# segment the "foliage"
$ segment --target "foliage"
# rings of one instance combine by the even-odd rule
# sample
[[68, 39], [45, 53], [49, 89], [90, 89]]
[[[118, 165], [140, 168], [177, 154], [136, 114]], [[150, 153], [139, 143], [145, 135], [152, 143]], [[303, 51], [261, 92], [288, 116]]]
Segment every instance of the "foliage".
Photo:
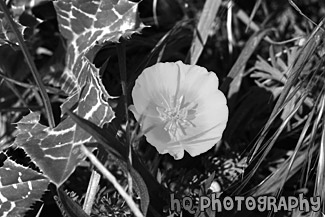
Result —
[[[239, 195], [297, 195], [303, 191], [306, 197], [317, 196], [324, 198], [324, 147], [325, 143], [324, 116], [324, 19], [325, 2], [310, 0], [302, 2], [282, 1], [157, 0], [130, 1], [126, 0], [62, 0], [58, 1], [0, 0], [0, 216], [44, 216], [56, 212], [66, 216], [133, 216], [138, 208], [144, 216], [212, 216], [216, 213], [210, 209], [192, 214], [185, 210], [178, 214], [169, 208], [170, 193], [174, 193], [177, 198], [191, 196], [196, 202], [200, 196], [207, 196], [214, 192], [222, 192], [221, 197]], [[207, 152], [195, 157], [185, 154], [183, 159], [177, 161], [167, 155], [161, 155], [146, 140], [140, 126], [141, 117], [134, 117], [127, 107], [133, 103], [131, 93], [136, 80], [144, 69], [158, 62], [175, 62], [179, 60], [202, 66], [216, 73], [221, 91], [226, 95], [229, 112], [229, 119], [221, 140]], [[90, 212], [83, 207], [91, 193], [87, 189], [91, 173], [99, 168], [83, 150], [84, 146], [95, 155], [100, 164], [115, 177], [116, 183], [101, 177], [98, 186], [90, 186], [95, 196]], [[306, 213], [296, 210], [292, 212], [276, 212], [275, 216], [315, 216], [321, 214], [312, 212]], [[220, 216], [251, 215], [246, 211], [238, 212], [234, 210], [216, 214]], [[116, 188], [117, 182], [136, 206], [132, 207]], [[267, 216], [271, 213], [258, 213], [262, 216]]]

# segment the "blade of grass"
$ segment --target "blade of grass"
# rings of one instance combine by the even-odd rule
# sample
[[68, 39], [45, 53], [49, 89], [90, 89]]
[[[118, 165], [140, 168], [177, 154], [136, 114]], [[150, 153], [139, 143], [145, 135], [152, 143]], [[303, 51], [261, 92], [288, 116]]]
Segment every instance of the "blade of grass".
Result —
[[[265, 139], [269, 132], [272, 123], [282, 111], [290, 102], [296, 94], [302, 95], [301, 94], [303, 93], [299, 90], [302, 88], [302, 84], [305, 80], [304, 78], [291, 92], [287, 99], [285, 101], [281, 106], [279, 109], [279, 110], [271, 120], [270, 118], [270, 122], [265, 123], [264, 127], [260, 130], [256, 136], [252, 141], [256, 141], [253, 147], [250, 144], [247, 148], [246, 151], [248, 152], [252, 152], [254, 151], [254, 147], [259, 146], [260, 146]], [[251, 155], [249, 157], [249, 161], [247, 162], [251, 162], [254, 158], [253, 157], [255, 156]], [[257, 155], [261, 154], [261, 150], [255, 152], [258, 153], [255, 155]]]
[[[319, 149], [319, 155], [317, 171], [316, 178], [315, 186], [314, 191], [314, 196], [319, 196], [324, 199], [325, 193], [324, 187], [325, 187], [324, 181], [325, 181], [325, 156], [325, 116], [323, 112], [324, 111], [325, 101], [325, 97], [322, 97], [321, 108], [323, 120], [322, 127], [322, 131], [320, 144]], [[317, 213], [312, 213], [312, 217], [316, 216], [316, 214]], [[321, 209], [322, 211], [324, 208], [324, 203], [323, 206]], [[317, 214], [320, 214], [319, 211]]]
[[[301, 133], [294, 151], [291, 157], [289, 158], [291, 158], [288, 168], [287, 166], [286, 176], [284, 180], [282, 181], [281, 186], [282, 187], [284, 186], [285, 182], [289, 176], [289, 173], [290, 171], [296, 156], [299, 150], [303, 144], [306, 139], [306, 137], [307, 131], [312, 124], [312, 119], [314, 116], [316, 111], [316, 107], [314, 107], [312, 111], [310, 113], [308, 119], [305, 124], [303, 129]], [[320, 116], [319, 114], [314, 123], [313, 130], [317, 127], [320, 120], [321, 114]], [[323, 112], [322, 110], [320, 114], [324, 113]]]
[[154, 22], [157, 27], [159, 27], [159, 25], [157, 13], [157, 8], [158, 0], [153, 0], [152, 4], [153, 8], [152, 11], [153, 9], [153, 14]]
[[[306, 92], [307, 91], [302, 91], [303, 85], [306, 81], [308, 79], [306, 76], [306, 78], [300, 81], [296, 86], [292, 88], [291, 92], [287, 98], [285, 99], [284, 103], [280, 106], [278, 110], [273, 117], [270, 118], [263, 128], [259, 133], [259, 135], [258, 139], [255, 143], [255, 147], [259, 147], [262, 143], [269, 132], [272, 124], [275, 120], [276, 118], [289, 103], [294, 97], [297, 94], [301, 95], [305, 92], [305, 94], [307, 94]], [[253, 153], [250, 157], [250, 159], [253, 159], [254, 157]], [[254, 152], [258, 153], [258, 150], [254, 150]], [[310, 79], [309, 83], [313, 80], [311, 79]], [[313, 74], [312, 79], [314, 76]], [[307, 97], [306, 100], [308, 99]]]
[[[229, 55], [231, 58], [233, 51], [233, 47], [234, 41], [232, 29], [232, 19], [233, 13], [232, 6], [233, 2], [231, 1], [229, 1], [228, 4], [227, 9], [228, 7], [227, 14], [227, 25], [226, 23], [227, 29], [228, 46]], [[231, 62], [231, 59], [230, 60]]]
[[[315, 74], [314, 72], [310, 78], [307, 85], [307, 90], [302, 90], [303, 86], [302, 84], [306, 82], [308, 78], [307, 77], [298, 83], [292, 90], [290, 94], [285, 100], [273, 117], [271, 117], [270, 121], [266, 123], [266, 124], [261, 133], [259, 138], [258, 139], [255, 144], [255, 147], [259, 147], [261, 145], [265, 138], [270, 128], [271, 124], [284, 108], [293, 98], [297, 93], [300, 94], [301, 94], [301, 99], [305, 100], [309, 92], [308, 88], [311, 89], [314, 84], [311, 82], [314, 80]], [[255, 159], [255, 158], [261, 154], [262, 150], [264, 150], [265, 146], [260, 150], [255, 149], [254, 152], [256, 152], [256, 153], [254, 157], [254, 155], [252, 155], [251, 159]], [[290, 116], [292, 112], [289, 115], [288, 113], [288, 117]], [[298, 102], [302, 102], [301, 100]], [[297, 108], [297, 107], [298, 106], [294, 107]], [[320, 63], [319, 66], [321, 65]], [[293, 111], [295, 110], [294, 108]], [[268, 153], [263, 153], [266, 154]]]
[[254, 160], [257, 159], [257, 161], [247, 175], [244, 176], [242, 184], [234, 191], [238, 194], [244, 187], [249, 181], [253, 176], [262, 162], [265, 158], [275, 143], [277, 139], [287, 124], [295, 114], [298, 110], [304, 101], [307, 96], [307, 94], [303, 94], [300, 98], [296, 105], [292, 110], [292, 112], [288, 114], [287, 118], [281, 124], [281, 125], [273, 135], [265, 143], [258, 151], [252, 159]]
[[[312, 130], [310, 134], [310, 138], [309, 147], [314, 147], [316, 143], [317, 132], [319, 128], [321, 121], [321, 119], [324, 114], [323, 115], [324, 109], [324, 98], [324, 89], [325, 87], [323, 87], [320, 95], [317, 100], [315, 104], [320, 106], [319, 111], [315, 121], [314, 121]], [[301, 182], [306, 188], [310, 172], [311, 164], [311, 159], [312, 153], [310, 153], [310, 149], [308, 149], [308, 157], [306, 161], [305, 162], [305, 166], [302, 174], [306, 174], [306, 177], [304, 181], [302, 178]], [[322, 103], [320, 103], [319, 104], [321, 96], [322, 98]]]
[[247, 32], [251, 25], [253, 19], [258, 9], [262, 2], [262, 0], [257, 0], [255, 4], [252, 12], [249, 18], [249, 22], [248, 22], [246, 27], [245, 32]]
[[[279, 169], [264, 180], [257, 188], [258, 189], [253, 190], [255, 196], [263, 195], [276, 192], [278, 191], [278, 197], [280, 192], [284, 185], [285, 181], [298, 171], [304, 164], [305, 158], [307, 157], [308, 153], [305, 151], [300, 152], [300, 156], [298, 156], [300, 150], [302, 145], [306, 143], [306, 135], [307, 131], [312, 123], [312, 120], [316, 112], [316, 106], [314, 106], [312, 110], [308, 115], [308, 118], [301, 133], [294, 151], [290, 158], [283, 163]], [[313, 123], [317, 122], [317, 127], [318, 125], [318, 119], [323, 115], [318, 115], [317, 120]], [[317, 105], [319, 101], [320, 97], [319, 96], [315, 104]], [[315, 128], [315, 123], [313, 128]]]
[[314, 52], [321, 41], [324, 32], [321, 28], [324, 23], [325, 19], [325, 17], [314, 30], [303, 47], [300, 52], [295, 59], [295, 60], [292, 65], [291, 64], [285, 73], [286, 74], [290, 75], [289, 76], [288, 80], [274, 108], [270, 117], [272, 117], [276, 112], [287, 96], [293, 84], [297, 81], [300, 74], [306, 64]]
[[[318, 116], [317, 116], [315, 121], [314, 121], [312, 130], [310, 134], [310, 140], [309, 145], [307, 150], [308, 154], [303, 169], [302, 174], [306, 174], [305, 176], [305, 180], [301, 179], [302, 187], [303, 185], [305, 189], [306, 188], [308, 180], [310, 176], [311, 171], [310, 168], [311, 168], [313, 152], [311, 152], [311, 148], [317, 146], [316, 143], [317, 134], [323, 114], [324, 110], [324, 98], [325, 86], [323, 86], [317, 99], [315, 103], [315, 105], [319, 105], [318, 112]], [[310, 85], [314, 79], [314, 75], [310, 80], [310, 83], [306, 86], [310, 86]], [[319, 78], [322, 79], [324, 75], [324, 71]], [[320, 69], [322, 65], [323, 64], [319, 64], [318, 69]], [[323, 58], [322, 61], [320, 62], [323, 62]]]
[[317, 26], [317, 24], [303, 13], [300, 9], [293, 1], [294, 0], [288, 0], [288, 1], [293, 8], [301, 15], [305, 18], [311, 23], [316, 26]]
[[[285, 73], [289, 75], [289, 77], [285, 85], [275, 106], [266, 124], [266, 125], [270, 126], [273, 121], [271, 121], [279, 111], [279, 109], [284, 102], [288, 95], [290, 90], [297, 82], [298, 78], [304, 67], [319, 44], [321, 40], [321, 36], [323, 35], [323, 32], [320, 27], [323, 25], [325, 19], [324, 18], [314, 30], [304, 46], [301, 50], [299, 54], [297, 56], [294, 62], [289, 67]], [[252, 157], [255, 155], [259, 148], [260, 144], [256, 144], [255, 150], [252, 155]], [[263, 130], [262, 134], [266, 134], [264, 133], [269, 129], [266, 126]]]
[[[251, 189], [249, 195], [256, 197], [263, 195], [267, 195], [272, 194], [278, 190], [278, 186], [281, 185], [282, 180], [285, 179], [287, 169], [290, 163], [291, 159], [287, 159], [278, 170], [273, 173], [268, 177], [261, 183], [253, 189]], [[303, 165], [308, 155], [307, 151], [303, 151], [297, 153], [295, 158], [292, 164], [290, 172], [287, 177], [288, 178], [289, 178], [299, 171]], [[315, 152], [317, 148], [313, 148], [311, 152]]]
[[220, 89], [223, 93], [227, 95], [229, 88], [236, 76], [239, 76], [241, 71], [242, 71], [246, 64], [248, 60], [255, 50], [259, 44], [259, 43], [270, 30], [271, 29], [265, 29], [265, 30], [254, 33], [247, 42], [244, 48], [240, 54], [238, 58], [228, 74], [227, 77], [220, 87]]
[[[310, 140], [310, 144], [314, 143], [316, 132], [318, 128], [320, 122], [323, 115], [325, 103], [324, 105], [324, 87], [323, 87], [315, 102], [315, 103], [311, 111], [308, 115], [308, 118], [301, 133], [298, 141], [294, 151], [290, 158], [291, 158], [289, 165], [286, 167], [287, 171], [285, 172], [285, 176], [282, 181], [282, 182], [278, 188], [280, 194], [280, 192], [289, 176], [290, 171], [296, 156], [303, 143], [307, 138], [306, 137], [307, 131], [312, 124], [312, 120], [318, 108], [318, 114], [313, 124], [312, 129]], [[314, 85], [310, 83], [314, 80], [313, 79], [314, 75], [313, 75], [309, 82], [307, 86]]]
[[251, 29], [255, 32], [256, 32], [260, 31], [260, 27], [253, 21], [250, 18], [242, 9], [239, 9], [237, 13], [236, 14], [236, 15], [241, 21], [245, 23], [247, 27]]
[[210, 29], [222, 2], [221, 0], [206, 0], [203, 10], [201, 14], [200, 19], [195, 32], [194, 31], [194, 36], [192, 44], [189, 52], [190, 64], [196, 64], [203, 50], [205, 44], [207, 40]]
[[[240, 19], [245, 25], [246, 23], [247, 28], [249, 28], [255, 32], [261, 31], [260, 30], [261, 28], [250, 18], [251, 16], [249, 17], [246, 12], [241, 9], [240, 8], [236, 14], [236, 17]], [[276, 45], [281, 45], [292, 42], [298, 40], [302, 38], [304, 38], [304, 36], [298, 36], [291, 39], [286, 40], [277, 42], [278, 41], [274, 41], [268, 36], [267, 36], [263, 39], [266, 41], [271, 44]], [[268, 17], [267, 19], [265, 19], [264, 23], [268, 23], [267, 22]], [[253, 12], [252, 13], [253, 15]]]
[[39, 74], [35, 64], [30, 54], [22, 36], [17, 28], [15, 23], [12, 18], [8, 9], [4, 1], [5, 0], [0, 0], [0, 8], [4, 13], [5, 18], [9, 21], [9, 24], [17, 39], [19, 43], [19, 45], [23, 53], [25, 58], [34, 78], [36, 83], [39, 88], [43, 103], [45, 107], [46, 114], [48, 118], [49, 125], [52, 129], [53, 128], [55, 127], [55, 123], [53, 115], [53, 113], [50, 100], [48, 95], [47, 94], [41, 78]]

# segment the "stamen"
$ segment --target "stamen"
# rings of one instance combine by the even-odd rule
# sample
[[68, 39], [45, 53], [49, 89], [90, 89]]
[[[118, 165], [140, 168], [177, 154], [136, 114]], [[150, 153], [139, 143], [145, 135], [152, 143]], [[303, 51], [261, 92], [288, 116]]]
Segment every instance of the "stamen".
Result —
[[186, 135], [185, 128], [186, 127], [190, 126], [194, 126], [194, 124], [189, 120], [188, 119], [188, 111], [194, 107], [195, 106], [184, 106], [183, 99], [184, 101], [184, 97], [183, 95], [178, 98], [179, 99], [173, 99], [173, 101], [171, 96], [169, 102], [174, 102], [171, 107], [170, 105], [165, 108], [160, 107], [156, 107], [157, 112], [158, 111], [160, 119], [164, 122], [164, 130], [166, 130], [169, 134], [173, 141], [174, 141], [178, 140], [180, 136], [185, 135]]

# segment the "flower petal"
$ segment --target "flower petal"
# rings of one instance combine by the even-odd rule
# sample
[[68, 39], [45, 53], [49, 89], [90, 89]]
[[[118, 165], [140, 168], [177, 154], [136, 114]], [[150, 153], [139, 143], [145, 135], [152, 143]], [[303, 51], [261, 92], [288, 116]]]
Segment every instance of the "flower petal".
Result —
[[[149, 143], [155, 146], [160, 154], [170, 153], [176, 159], [181, 159], [184, 155], [184, 150], [188, 152], [191, 156], [195, 156], [207, 151], [217, 143], [221, 138], [228, 119], [228, 109], [226, 103], [226, 99], [222, 92], [218, 89], [219, 82], [217, 76], [212, 72], [208, 72], [205, 68], [194, 65], [186, 65], [179, 61], [175, 63], [159, 63], [144, 70], [137, 80], [134, 88], [132, 94], [134, 106], [130, 108], [138, 122], [142, 114], [144, 117], [142, 123], [140, 123]], [[147, 133], [145, 129], [151, 129]]]
[[139, 112], [143, 112], [146, 108], [149, 103], [149, 99], [153, 100], [156, 105], [166, 106], [166, 103], [169, 103], [168, 98], [174, 96], [178, 87], [180, 82], [179, 79], [184, 79], [177, 77], [185, 75], [179, 71], [179, 67], [174, 62], [173, 64], [167, 63], [159, 63], [157, 64], [145, 69], [142, 73], [138, 78], [136, 82], [135, 86], [132, 92], [132, 98], [138, 100], [134, 100], [134, 104], [136, 108]]
[[150, 144], [154, 144], [157, 150], [160, 154], [164, 154], [168, 153], [172, 155], [175, 159], [181, 159], [184, 155], [184, 149], [180, 143], [175, 143], [173, 146], [169, 145], [171, 139], [168, 133], [164, 128], [164, 127], [161, 123], [160, 119], [146, 116], [143, 120], [142, 123], [142, 128], [144, 132], [148, 129], [150, 129], [146, 135], [147, 140]]
[[[211, 148], [221, 139], [222, 135], [227, 123], [228, 117], [228, 109], [226, 105], [226, 100], [222, 93], [215, 93], [210, 96], [210, 101], [205, 100], [198, 104], [196, 114], [196, 118], [191, 121], [195, 127], [189, 127], [185, 130], [187, 136], [183, 138], [181, 142], [186, 151], [192, 156], [198, 155], [207, 151]], [[222, 105], [220, 101], [225, 102]]]

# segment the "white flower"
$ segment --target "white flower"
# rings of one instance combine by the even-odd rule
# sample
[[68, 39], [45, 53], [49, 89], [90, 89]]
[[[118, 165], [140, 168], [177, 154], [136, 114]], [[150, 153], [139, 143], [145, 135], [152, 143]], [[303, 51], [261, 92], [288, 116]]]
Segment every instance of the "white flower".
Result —
[[132, 94], [134, 105], [129, 106], [137, 121], [141, 122], [142, 129], [149, 143], [156, 147], [160, 154], [170, 153], [176, 159], [181, 159], [184, 155], [184, 150], [188, 152], [191, 156], [196, 156], [207, 151], [215, 145], [221, 138], [228, 119], [228, 110], [225, 96], [218, 88], [219, 83], [216, 75], [212, 72], [208, 72], [205, 68], [195, 65], [187, 65], [179, 61], [175, 63], [159, 63], [145, 69], [136, 81]]

